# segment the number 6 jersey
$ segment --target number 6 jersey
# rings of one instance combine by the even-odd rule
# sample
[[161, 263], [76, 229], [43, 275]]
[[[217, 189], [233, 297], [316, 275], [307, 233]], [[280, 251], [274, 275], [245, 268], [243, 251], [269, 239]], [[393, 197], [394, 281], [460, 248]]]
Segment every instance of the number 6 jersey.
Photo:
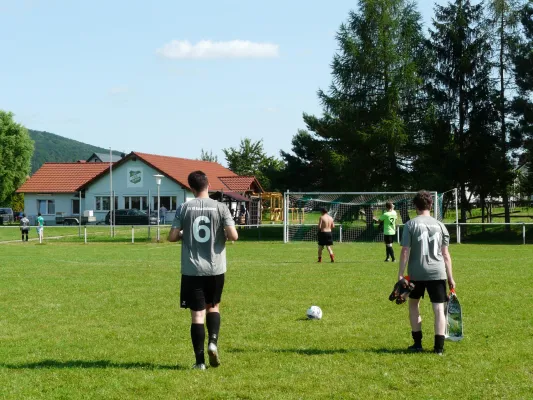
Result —
[[177, 210], [171, 228], [183, 231], [181, 261], [181, 274], [192, 276], [206, 276], [219, 275], [226, 272], [226, 256], [225, 247], [226, 239], [224, 226], [233, 226], [234, 222], [228, 207], [224, 204], [208, 198], [196, 198], [180, 205]]
[[401, 244], [404, 247], [410, 247], [410, 253], [408, 263], [408, 274], [413, 281], [443, 280], [447, 279], [444, 260], [442, 254], [441, 248], [449, 246], [450, 237], [447, 229], [441, 222], [430, 216], [419, 216], [410, 220], [404, 225]]

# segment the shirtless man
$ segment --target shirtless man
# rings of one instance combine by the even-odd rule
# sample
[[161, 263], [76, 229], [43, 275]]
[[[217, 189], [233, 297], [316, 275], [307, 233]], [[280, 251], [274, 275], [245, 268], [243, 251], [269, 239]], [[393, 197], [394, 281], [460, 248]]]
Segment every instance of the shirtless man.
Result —
[[325, 245], [330, 255], [331, 262], [334, 262], [334, 256], [333, 251], [331, 247], [333, 244], [332, 233], [332, 229], [335, 227], [333, 219], [325, 208], [322, 208], [321, 211], [322, 215], [319, 219], [318, 228], [319, 229], [318, 236], [318, 262], [322, 262], [322, 252]]

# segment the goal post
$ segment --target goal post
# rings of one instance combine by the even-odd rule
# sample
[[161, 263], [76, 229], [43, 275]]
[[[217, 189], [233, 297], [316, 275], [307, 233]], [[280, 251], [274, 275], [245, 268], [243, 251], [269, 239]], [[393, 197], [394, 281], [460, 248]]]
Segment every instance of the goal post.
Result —
[[[285, 243], [296, 241], [316, 241], [318, 230], [318, 220], [321, 214], [320, 210], [325, 207], [333, 219], [336, 225], [333, 231], [333, 240], [339, 242], [374, 242], [383, 240], [383, 229], [374, 221], [385, 211], [385, 203], [389, 201], [393, 203], [398, 214], [398, 225], [403, 224], [417, 215], [412, 201], [417, 192], [293, 192], [287, 191], [284, 195], [284, 227], [283, 234]], [[443, 216], [442, 199], [436, 191], [430, 191], [433, 197], [433, 206], [430, 214], [441, 221]]]

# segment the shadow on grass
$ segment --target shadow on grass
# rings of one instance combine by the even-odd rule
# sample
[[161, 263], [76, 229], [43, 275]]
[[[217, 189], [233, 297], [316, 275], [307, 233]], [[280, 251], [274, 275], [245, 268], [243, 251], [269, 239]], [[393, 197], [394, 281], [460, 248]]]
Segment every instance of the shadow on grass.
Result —
[[345, 354], [351, 352], [345, 349], [324, 349], [310, 348], [308, 349], [275, 349], [271, 352], [278, 353], [291, 353], [310, 356], [319, 355]]
[[163, 365], [148, 363], [137, 362], [127, 363], [119, 363], [106, 360], [89, 361], [87, 360], [72, 360], [66, 361], [48, 360], [44, 360], [39, 362], [18, 364], [0, 364], [0, 368], [15, 369], [86, 369], [104, 369], [108, 368], [127, 369], [167, 370], [181, 370], [188, 369], [183, 366], [177, 365]]
[[363, 352], [380, 354], [420, 354], [424, 352], [419, 353], [415, 352], [414, 352], [404, 348], [379, 348], [377, 349], [364, 349], [362, 350]]
[[[344, 354], [349, 353], [351, 350], [343, 349], [319, 349], [315, 348], [303, 349], [290, 348], [286, 349], [272, 349], [268, 351], [275, 353], [290, 353], [304, 355], [312, 356], [319, 355]], [[229, 353], [237, 353], [256, 352], [256, 350], [252, 349], [233, 348], [226, 350]]]

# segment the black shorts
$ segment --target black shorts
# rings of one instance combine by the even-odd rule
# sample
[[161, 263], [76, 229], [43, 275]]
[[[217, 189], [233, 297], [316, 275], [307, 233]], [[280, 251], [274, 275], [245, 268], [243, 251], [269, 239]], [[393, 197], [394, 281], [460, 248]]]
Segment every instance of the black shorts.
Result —
[[332, 232], [318, 232], [318, 245], [321, 246], [329, 246], [333, 245]]
[[391, 244], [395, 241], [394, 240], [395, 235], [384, 235], [384, 240], [385, 244]]
[[426, 288], [429, 295], [431, 303], [445, 303], [448, 299], [446, 292], [446, 280], [434, 280], [432, 281], [412, 281], [416, 287], [410, 292], [409, 298], [416, 299], [424, 298], [424, 295]]
[[189, 308], [194, 311], [200, 311], [205, 310], [207, 305], [211, 305], [213, 306], [220, 303], [224, 285], [225, 274], [219, 274], [221, 275], [209, 276], [194, 276], [182, 275], [181, 281], [180, 300], [180, 308]]

